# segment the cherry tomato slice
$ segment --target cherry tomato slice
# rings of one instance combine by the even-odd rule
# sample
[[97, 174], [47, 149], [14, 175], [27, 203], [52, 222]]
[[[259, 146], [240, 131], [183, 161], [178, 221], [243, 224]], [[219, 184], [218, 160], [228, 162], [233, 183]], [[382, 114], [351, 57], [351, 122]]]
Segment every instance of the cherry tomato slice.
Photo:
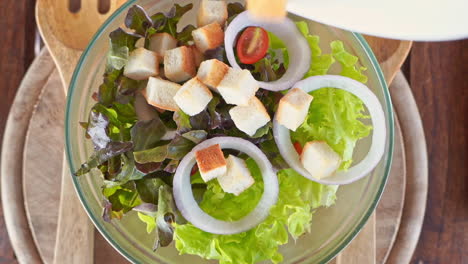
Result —
[[299, 142], [295, 142], [293, 145], [297, 153], [300, 155], [302, 154], [303, 148]]
[[269, 40], [267, 32], [263, 28], [257, 27], [247, 27], [241, 34], [237, 41], [236, 49], [238, 57], [241, 62], [245, 64], [252, 64], [258, 61], [263, 58], [266, 54], [269, 46]]
[[192, 176], [198, 172], [198, 167], [196, 163], [192, 168], [190, 176], [191, 175]]

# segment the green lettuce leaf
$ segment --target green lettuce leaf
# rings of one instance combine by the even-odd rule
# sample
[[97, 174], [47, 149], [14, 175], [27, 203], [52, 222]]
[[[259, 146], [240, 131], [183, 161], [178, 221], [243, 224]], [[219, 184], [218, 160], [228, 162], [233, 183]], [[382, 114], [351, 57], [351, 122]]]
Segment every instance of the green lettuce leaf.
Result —
[[125, 19], [125, 24], [127, 28], [132, 29], [136, 32], [134, 33], [141, 35], [142, 37], [146, 35], [147, 30], [153, 25], [153, 22], [149, 16], [146, 12], [142, 7], [138, 5], [134, 5], [129, 9]]
[[109, 34], [111, 47], [107, 57], [107, 61], [106, 72], [109, 72], [115, 70], [120, 70], [126, 65], [128, 58], [130, 52], [135, 49], [135, 45], [140, 36], [125, 31], [121, 28], [119, 28]]
[[104, 206], [103, 217], [105, 221], [110, 222], [113, 218], [122, 219], [123, 215], [142, 203], [141, 199], [140, 199], [134, 183], [129, 181], [127, 184], [111, 186], [103, 188], [102, 192], [105, 198], [104, 202]]
[[183, 158], [195, 145], [193, 141], [186, 138], [182, 136], [179, 136], [175, 138], [168, 144], [149, 149], [134, 152], [135, 159], [137, 162], [142, 164], [152, 162], [161, 162], [166, 159], [179, 160]]
[[[278, 251], [278, 246], [288, 243], [288, 233], [295, 239], [309, 231], [312, 217], [312, 210], [316, 207], [330, 205], [334, 200], [336, 188], [322, 185], [311, 181], [303, 177], [291, 169], [278, 172], [280, 187], [278, 203], [271, 208], [269, 217], [262, 223], [253, 229], [239, 234], [229, 235], [217, 235], [205, 232], [190, 224], [176, 225], [174, 236], [179, 254], [193, 254], [208, 259], [214, 259], [226, 264], [241, 263], [254, 263], [265, 260], [271, 260], [274, 264], [282, 261], [283, 257]], [[256, 181], [254, 185], [238, 196], [234, 196], [223, 192], [216, 181], [210, 181], [199, 206], [205, 211], [216, 218], [223, 220], [237, 220], [247, 214], [254, 208], [262, 194], [263, 186], [260, 176], [260, 172], [254, 161], [248, 158], [247, 163], [248, 167]]]
[[[306, 120], [295, 132], [291, 132], [291, 137], [294, 142], [298, 142], [302, 145], [310, 141], [317, 140], [324, 140], [341, 156], [343, 161], [340, 168], [347, 169], [352, 163], [352, 154], [357, 141], [369, 135], [372, 127], [363, 124], [361, 120], [369, 118], [365, 113], [365, 108], [361, 100], [350, 93], [342, 90], [330, 88], [325, 88], [310, 93], [314, 99], [309, 109], [309, 113]], [[340, 74], [357, 80], [365, 83], [368, 79], [362, 72], [366, 69], [358, 66], [358, 58], [346, 51], [341, 41], [333, 41], [330, 45], [332, 50], [332, 54], [323, 54], [319, 46], [319, 37], [310, 35], [306, 22], [298, 22], [297, 25], [302, 34], [306, 37], [312, 52], [312, 63], [310, 68], [305, 77], [327, 74], [332, 65], [337, 61], [340, 63], [342, 69]]]
[[177, 214], [171, 188], [165, 184], [162, 181], [158, 183], [159, 185], [155, 191], [158, 196], [157, 211], [148, 213], [138, 212], [138, 216], [140, 220], [146, 223], [147, 229], [147, 233], [151, 233], [152, 231], [156, 229], [154, 246], [153, 247], [153, 251], [160, 247], [165, 247], [169, 245], [173, 240], [174, 234], [174, 225], [176, 221]]
[[178, 5], [180, 4], [175, 4], [173, 8], [169, 12], [165, 13], [158, 13], [150, 17], [153, 22], [153, 27], [149, 30], [151, 34], [162, 32], [165, 32], [170, 34], [177, 39], [178, 35], [177, 30], [177, 25], [183, 15], [189, 11], [194, 7], [191, 3], [184, 6]]
[[155, 218], [149, 215], [144, 214], [140, 212], [138, 212], [138, 218], [143, 222], [146, 224], [146, 229], [147, 233], [151, 233], [156, 227], [156, 223]]
[[[164, 124], [159, 117], [156, 117], [151, 120], [145, 121], [139, 121], [135, 124], [131, 130], [132, 141], [134, 144], [134, 151], [140, 151], [152, 148], [156, 146], [160, 141], [160, 139], [165, 135], [166, 129]], [[143, 163], [141, 162], [137, 160], [137, 162]]]

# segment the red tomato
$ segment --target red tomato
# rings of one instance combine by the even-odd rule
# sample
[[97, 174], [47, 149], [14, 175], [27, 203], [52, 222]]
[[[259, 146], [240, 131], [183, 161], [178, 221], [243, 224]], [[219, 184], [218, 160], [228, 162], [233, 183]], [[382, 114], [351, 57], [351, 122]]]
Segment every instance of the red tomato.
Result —
[[295, 142], [293, 145], [298, 154], [301, 155], [303, 150], [303, 148], [299, 142]]
[[258, 61], [263, 58], [266, 54], [269, 46], [269, 40], [267, 32], [263, 28], [257, 27], [249, 27], [244, 30], [240, 36], [237, 41], [236, 49], [238, 57], [241, 62], [245, 64], [252, 64]]
[[190, 176], [191, 175], [192, 176], [198, 172], [198, 167], [196, 163], [192, 168]]

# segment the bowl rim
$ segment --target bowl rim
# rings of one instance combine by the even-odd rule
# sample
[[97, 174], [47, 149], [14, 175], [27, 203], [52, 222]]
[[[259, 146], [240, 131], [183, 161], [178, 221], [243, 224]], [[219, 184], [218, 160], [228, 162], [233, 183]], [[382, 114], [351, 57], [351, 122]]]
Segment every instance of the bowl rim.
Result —
[[[133, 263], [139, 263], [136, 259], [118, 244], [112, 238], [106, 231], [106, 229], [97, 216], [93, 214], [91, 208], [84, 202], [85, 198], [83, 194], [79, 189], [78, 177], [72, 176], [75, 170], [72, 160], [71, 139], [70, 132], [73, 125], [71, 121], [71, 110], [72, 100], [78, 76], [80, 75], [83, 63], [88, 54], [95, 44], [97, 40], [101, 38], [105, 30], [113, 20], [139, 0], [129, 0], [119, 7], [115, 12], [111, 14], [99, 28], [81, 55], [73, 73], [70, 83], [66, 102], [65, 117], [65, 152], [67, 161], [75, 190], [81, 203], [94, 225], [106, 240], [110, 244], [122, 255], [128, 260]], [[354, 32], [350, 32], [354, 38], [356, 38], [369, 59], [372, 66], [375, 70], [377, 75], [377, 79], [381, 85], [386, 105], [387, 115], [388, 137], [389, 141], [388, 150], [388, 159], [384, 169], [384, 175], [383, 180], [378, 187], [375, 198], [353, 231], [334, 248], [320, 263], [327, 263], [343, 250], [356, 236], [362, 229], [376, 208], [380, 200], [387, 182], [393, 160], [394, 144], [394, 115], [392, 102], [387, 84], [380, 66], [372, 50], [366, 40], [361, 34]]]

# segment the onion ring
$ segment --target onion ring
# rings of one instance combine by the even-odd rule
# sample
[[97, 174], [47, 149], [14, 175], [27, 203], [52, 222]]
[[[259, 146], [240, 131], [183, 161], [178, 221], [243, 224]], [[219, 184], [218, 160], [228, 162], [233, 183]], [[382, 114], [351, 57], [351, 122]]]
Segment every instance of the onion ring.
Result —
[[296, 151], [291, 141], [289, 129], [278, 123], [275, 117], [273, 131], [275, 141], [282, 156], [291, 168], [310, 180], [323, 184], [330, 184], [335, 185], [348, 184], [360, 179], [370, 173], [377, 165], [384, 153], [385, 147], [386, 133], [385, 116], [378, 99], [367, 86], [357, 81], [347, 77], [335, 75], [324, 75], [310, 77], [300, 81], [294, 85], [294, 88], [300, 88], [306, 92], [310, 92], [322, 88], [330, 87], [344, 90], [353, 94], [363, 101], [369, 112], [372, 120], [373, 126], [372, 144], [365, 158], [360, 162], [346, 171], [338, 171], [333, 175], [324, 179], [317, 179], [306, 170], [300, 162], [299, 155]]
[[234, 18], [225, 31], [225, 48], [227, 57], [230, 64], [233, 68], [240, 69], [240, 66], [237, 64], [233, 47], [239, 33], [246, 27], [251, 26], [261, 27], [274, 34], [282, 40], [288, 49], [289, 61], [289, 65], [284, 75], [278, 80], [270, 82], [264, 82], [258, 81], [260, 87], [267, 90], [274, 91], [280, 91], [290, 88], [293, 84], [302, 79], [310, 67], [311, 61], [311, 52], [307, 41], [290, 18], [286, 18], [280, 22], [269, 22], [254, 20], [248, 11], [244, 11]]
[[[265, 220], [268, 217], [270, 208], [275, 204], [278, 198], [279, 187], [276, 175], [270, 162], [263, 152], [252, 143], [244, 139], [232, 137], [215, 137], [199, 144], [189, 153], [183, 158], [178, 167], [173, 180], [173, 191], [175, 200], [177, 207], [186, 220], [190, 222], [199, 229], [216, 234], [234, 234], [246, 231], [254, 227]], [[191, 189], [190, 174], [192, 168], [196, 162], [195, 157], [195, 152], [215, 144], [219, 144], [222, 149], [235, 149], [243, 152], [254, 159], [262, 172], [262, 176], [264, 183], [264, 191], [262, 196], [256, 207], [247, 215], [241, 219], [233, 222], [222, 221], [214, 218], [203, 211], [199, 206], [195, 200]]]

